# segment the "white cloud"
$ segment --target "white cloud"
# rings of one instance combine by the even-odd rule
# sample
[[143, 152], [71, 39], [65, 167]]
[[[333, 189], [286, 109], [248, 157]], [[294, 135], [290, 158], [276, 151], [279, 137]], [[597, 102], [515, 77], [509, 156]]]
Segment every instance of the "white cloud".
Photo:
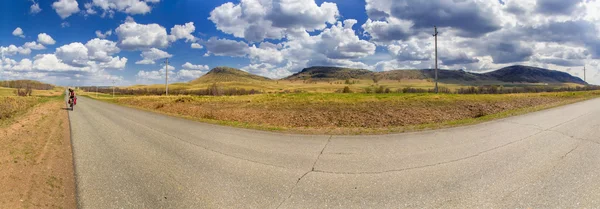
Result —
[[203, 47], [203, 46], [197, 43], [192, 43], [191, 46], [192, 49], [202, 49]]
[[262, 62], [275, 64], [280, 63], [284, 61], [283, 53], [280, 50], [282, 46], [281, 45], [277, 45], [267, 42], [262, 42], [258, 48], [254, 45], [253, 46], [249, 48], [249, 57], [256, 62]]
[[103, 38], [101, 39], [107, 38], [107, 37], [112, 35], [112, 30], [109, 30], [104, 33], [101, 32], [103, 31], [98, 30], [96, 31], [95, 32], [95, 33], [98, 38]]
[[311, 66], [334, 66], [358, 68], [370, 69], [371, 67], [359, 61], [353, 61], [356, 59], [364, 58], [374, 54], [376, 49], [375, 44], [360, 39], [352, 28], [357, 21], [352, 19], [348, 19], [343, 22], [338, 22], [329, 28], [324, 29], [321, 33], [312, 36], [307, 33], [276, 45], [266, 42], [261, 43], [260, 47], [253, 46], [248, 49], [252, 64], [246, 67], [248, 71], [257, 73], [272, 78], [280, 78], [280, 76], [286, 76], [303, 68]]
[[31, 71], [32, 69], [32, 61], [29, 59], [22, 59], [22, 60], [18, 62], [14, 60], [7, 58], [3, 58], [5, 59], [0, 59], [0, 70], [7, 71]]
[[25, 38], [23, 30], [19, 27], [17, 27], [12, 33], [13, 36], [17, 36], [23, 38]]
[[67, 22], [62, 22], [61, 24], [61, 28], [65, 28], [70, 27], [70, 24]]
[[206, 71], [196, 70], [185, 70], [185, 69], [177, 72], [177, 80], [182, 81], [188, 81], [196, 79], [200, 77], [205, 74], [206, 74]]
[[207, 55], [212, 54], [218, 56], [228, 56], [241, 57], [245, 56], [248, 52], [248, 45], [240, 40], [240, 42], [232, 40], [226, 39], [220, 39], [213, 37], [204, 43], [207, 49]]
[[76, 0], [58, 0], [52, 4], [52, 7], [61, 18], [64, 19], [68, 18], [71, 15], [80, 11]]
[[[92, 5], [100, 8], [103, 10], [102, 17], [108, 16], [113, 18], [114, 13], [118, 11], [118, 12], [122, 12], [131, 15], [142, 14], [146, 14], [151, 12], [152, 8], [148, 3], [157, 3], [161, 0], [148, 0], [144, 1], [138, 0], [93, 0]], [[90, 5], [90, 9], [92, 8]]]
[[266, 77], [273, 78], [279, 78], [286, 77], [292, 75], [291, 71], [290, 73], [286, 68], [278, 68], [275, 66], [267, 63], [263, 63], [261, 64], [251, 64], [248, 66], [242, 68], [241, 70], [254, 74]]
[[209, 19], [216, 24], [217, 29], [240, 38], [244, 38], [249, 41], [254, 42], [258, 42], [267, 39], [280, 39], [289, 36], [294, 36], [299, 33], [325, 29], [328, 23], [332, 24], [336, 22], [339, 12], [335, 3], [324, 2], [320, 6], [316, 4], [314, 0], [298, 0], [294, 1], [266, 0], [242, 0], [238, 5], [231, 2], [226, 3], [214, 9], [210, 14]]
[[[197, 70], [193, 70], [183, 69], [178, 71], [173, 67], [169, 65], [169, 83], [180, 82], [187, 82], [191, 80], [195, 79], [205, 74], [207, 71]], [[147, 70], [140, 70], [136, 75], [136, 81], [140, 83], [150, 84], [157, 83], [165, 83], [165, 71], [164, 67], [158, 70], [149, 71]]]
[[32, 0], [32, 5], [30, 7], [30, 13], [32, 14], [36, 14], [42, 11], [42, 10], [37, 2], [36, 2]]
[[43, 54], [35, 56], [33, 63], [33, 68], [37, 70], [44, 71], [80, 71], [84, 69], [80, 68], [79, 68], [68, 65], [62, 62], [56, 55], [52, 54]]
[[75, 42], [70, 44], [69, 44], [61, 46], [62, 47], [57, 48], [55, 53], [56, 57], [65, 63], [74, 66], [81, 67], [87, 65], [88, 57], [88, 50], [86, 46], [79, 42]]
[[164, 48], [168, 46], [169, 42], [166, 30], [165, 28], [157, 24], [139, 24], [133, 21], [127, 21], [119, 26], [115, 31], [118, 37], [120, 47], [127, 50], [143, 50], [151, 48]]
[[39, 36], [38, 37], [37, 41], [42, 44], [47, 45], [54, 45], [56, 42], [51, 36], [45, 33], [41, 33], [37, 35]]
[[89, 15], [93, 15], [98, 13], [93, 9], [93, 4], [91, 3], [85, 3], [84, 6], [85, 10], [86, 8], [85, 12], [86, 16]]
[[194, 65], [188, 62], [187, 62], [181, 66], [185, 69], [192, 70], [196, 70], [205, 71], [209, 70], [209, 66], [207, 65]]
[[47, 49], [41, 44], [37, 43], [34, 41], [30, 42], [26, 42], [23, 46], [24, 48], [28, 48], [34, 50], [40, 50]]
[[0, 49], [0, 53], [2, 57], [16, 55], [17, 53], [23, 55], [29, 55], [31, 52], [32, 48], [35, 50], [39, 50], [41, 49], [40, 45], [34, 42], [27, 42], [22, 46], [18, 47], [14, 45], [10, 45], [7, 47], [1, 46]]
[[169, 39], [172, 43], [173, 42], [179, 39], [186, 39], [186, 43], [188, 41], [194, 41], [197, 39], [191, 34], [195, 31], [195, 27], [193, 22], [189, 22], [184, 25], [176, 25], [172, 28], [171, 29], [171, 35], [169, 35]]
[[90, 60], [104, 62], [109, 62], [113, 59], [112, 55], [120, 52], [120, 50], [117, 46], [117, 43], [115, 42], [103, 39], [96, 38], [87, 42], [85, 45], [88, 50], [89, 58]]
[[143, 59], [135, 63], [138, 64], [155, 64], [155, 60], [161, 59], [168, 58], [172, 57], [173, 55], [159, 49], [153, 48], [150, 49], [145, 51], [144, 50], [141, 54], [141, 56]]

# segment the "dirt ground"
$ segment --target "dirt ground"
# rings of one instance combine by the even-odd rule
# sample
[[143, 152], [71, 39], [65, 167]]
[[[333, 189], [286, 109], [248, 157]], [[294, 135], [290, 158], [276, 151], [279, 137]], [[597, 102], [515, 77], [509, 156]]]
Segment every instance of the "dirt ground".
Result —
[[382, 133], [419, 129], [420, 126], [427, 126], [460, 123], [466, 123], [473, 119], [494, 119], [499, 114], [528, 108], [532, 110], [537, 108], [550, 107], [600, 96], [600, 92], [561, 92], [559, 93], [536, 93], [503, 95], [401, 94], [380, 95], [352, 94], [303, 94], [259, 95], [224, 97], [192, 97], [188, 96], [170, 97], [125, 97], [107, 100], [116, 103], [148, 110], [210, 122], [215, 121], [234, 126], [280, 130], [302, 133], [347, 134]]
[[0, 208], [76, 208], [75, 187], [68, 115], [67, 111], [63, 109], [64, 103], [55, 100], [38, 105], [25, 114], [16, 119], [13, 124], [0, 128], [0, 186]]

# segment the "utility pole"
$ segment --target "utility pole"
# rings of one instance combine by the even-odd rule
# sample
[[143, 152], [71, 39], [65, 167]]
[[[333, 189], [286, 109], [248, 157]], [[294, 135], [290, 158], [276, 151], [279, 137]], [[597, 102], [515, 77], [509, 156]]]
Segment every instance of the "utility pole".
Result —
[[96, 84], [96, 98], [98, 98], [98, 86]]
[[116, 80], [113, 79], [112, 84], [113, 82], [113, 93], [112, 97], [114, 98], [115, 92], [115, 86]]
[[433, 36], [435, 37], [435, 92], [437, 95], [438, 91], [438, 58], [437, 43], [438, 33], [437, 28], [438, 27], [434, 26], [434, 32]]
[[588, 82], [586, 80], [586, 67], [584, 64], [584, 70], [583, 68], [584, 74], [584, 82]]
[[165, 71], [166, 81], [165, 85], [166, 87], [166, 91], [165, 89], [166, 92], [166, 96], [168, 96], [168, 67], [169, 61], [168, 63], [168, 59], [167, 57], [165, 62], [166, 64]]

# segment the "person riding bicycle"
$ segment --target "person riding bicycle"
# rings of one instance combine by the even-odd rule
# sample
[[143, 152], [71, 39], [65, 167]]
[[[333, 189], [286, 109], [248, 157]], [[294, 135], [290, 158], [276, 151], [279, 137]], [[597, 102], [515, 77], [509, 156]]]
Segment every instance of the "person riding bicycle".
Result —
[[76, 104], [75, 93], [73, 89], [69, 88], [68, 91], [69, 89], [69, 96], [70, 102], [74, 102], [72, 103]]

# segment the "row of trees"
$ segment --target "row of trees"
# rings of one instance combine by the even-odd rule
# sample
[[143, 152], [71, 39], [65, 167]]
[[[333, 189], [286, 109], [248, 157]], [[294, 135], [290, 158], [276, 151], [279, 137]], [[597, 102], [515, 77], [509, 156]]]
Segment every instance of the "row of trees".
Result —
[[11, 81], [0, 81], [0, 86], [2, 87], [11, 88], [15, 88], [19, 89], [20, 88], [25, 88], [23, 89], [29, 88], [39, 90], [50, 90], [54, 88], [54, 86], [50, 84], [42, 83], [37, 81], [27, 80], [13, 80]]
[[[533, 86], [519, 87], [488, 86], [480, 86], [478, 87], [469, 87], [459, 88], [454, 90], [444, 87], [439, 87], [439, 93], [452, 94], [503, 94], [526, 93], [555, 92], [564, 92], [583, 91], [600, 90], [600, 86], [588, 86], [580, 87], [582, 86], [570, 87], [552, 87], [548, 86], [540, 87]], [[365, 88], [363, 92], [368, 93], [435, 93], [435, 89], [415, 88], [409, 87], [398, 89], [394, 91], [389, 88], [383, 86], [379, 86], [374, 88], [370, 87]], [[353, 91], [347, 86], [342, 89], [336, 92], [341, 93], [353, 93]]]
[[[260, 91], [253, 89], [248, 90], [244, 88], [223, 88], [217, 84], [213, 84], [205, 89], [185, 90], [187, 89], [175, 89], [169, 90], [169, 95], [185, 95], [208, 96], [222, 96], [245, 95], [257, 94], [261, 93]], [[116, 95], [135, 95], [156, 96], [165, 95], [164, 89], [150, 88], [131, 89], [129, 88], [115, 88], [114, 91]], [[81, 87], [81, 89], [87, 92], [96, 92], [107, 94], [112, 94], [114, 89], [110, 88], [104, 87], [96, 89], [96, 87]]]

